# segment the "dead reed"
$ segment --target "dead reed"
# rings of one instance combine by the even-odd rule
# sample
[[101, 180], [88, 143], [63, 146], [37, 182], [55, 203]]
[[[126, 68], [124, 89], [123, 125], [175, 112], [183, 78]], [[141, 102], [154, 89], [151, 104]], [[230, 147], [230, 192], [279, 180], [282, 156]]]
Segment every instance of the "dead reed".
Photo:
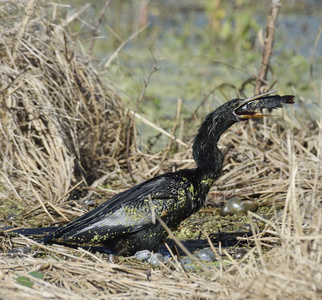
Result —
[[43, 8], [34, 1], [24, 2], [9, 1], [1, 3], [0, 50], [0, 69], [1, 91], [0, 125], [1, 149], [0, 154], [1, 168], [0, 184], [3, 188], [0, 202], [11, 196], [21, 202], [27, 201], [31, 205], [38, 202], [53, 222], [53, 216], [47, 212], [48, 205], [62, 204], [68, 197], [70, 188], [82, 180], [91, 184], [108, 170], [115, 168], [114, 161], [120, 159], [124, 155], [125, 147], [126, 118], [119, 98], [112, 88], [102, 84], [98, 74], [87, 59], [77, 53], [67, 30], [69, 19], [57, 24], [50, 22]]
[[[295, 111], [290, 110], [278, 118], [260, 123], [237, 124], [220, 139], [220, 147], [227, 150], [224, 171], [211, 191], [252, 199], [262, 205], [284, 208], [269, 220], [253, 213], [250, 218], [254, 236], [248, 239], [249, 247], [247, 254], [240, 260], [233, 259], [223, 248], [220, 258], [220, 265], [207, 266], [210, 270], [197, 275], [172, 266], [156, 268], [126, 259], [110, 262], [103, 255], [90, 253], [82, 249], [69, 249], [58, 245], [46, 246], [24, 237], [0, 237], [0, 245], [3, 252], [17, 245], [30, 245], [39, 253], [12, 257], [5, 253], [0, 253], [0, 299], [125, 299], [187, 299], [322, 299], [322, 216], [321, 212], [322, 190], [322, 169], [321, 165], [322, 121], [307, 122], [297, 116]], [[126, 166], [126, 160], [130, 160], [133, 176], [140, 181], [161, 172], [194, 166], [190, 148], [172, 154], [167, 149], [161, 154], [145, 154], [133, 148], [126, 158], [126, 120], [119, 96], [103, 84], [91, 64], [77, 54], [63, 22], [59, 24], [50, 23], [41, 9], [34, 1], [1, 3], [0, 79], [1, 83], [0, 131], [1, 139], [0, 164], [1, 207], [8, 199], [21, 202], [29, 210], [39, 212], [29, 218], [37, 218], [41, 214], [46, 214], [49, 221], [64, 220], [80, 215], [83, 211], [70, 208], [67, 203], [68, 191], [88, 174], [92, 175], [90, 183], [114, 178], [115, 187], [108, 194], [132, 185], [129, 174], [120, 174], [120, 166]], [[21, 284], [16, 279], [20, 276], [31, 279], [32, 288]], [[256, 219], [267, 224], [261, 233], [256, 232]], [[37, 279], [31, 275], [32, 270], [40, 272], [45, 276]], [[192, 138], [185, 135], [182, 140], [191, 147]]]

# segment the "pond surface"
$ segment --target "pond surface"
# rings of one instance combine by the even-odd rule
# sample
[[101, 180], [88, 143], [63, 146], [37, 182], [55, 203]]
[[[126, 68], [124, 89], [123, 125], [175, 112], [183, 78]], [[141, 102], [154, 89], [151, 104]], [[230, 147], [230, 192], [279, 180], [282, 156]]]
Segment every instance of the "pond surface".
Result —
[[[190, 116], [205, 98], [206, 111], [211, 110], [228, 99], [235, 98], [244, 82], [256, 75], [261, 63], [261, 36], [265, 35], [266, 20], [270, 10], [271, 1], [242, 0], [238, 1], [193, 1], [142, 1], [112, 1], [107, 10], [101, 24], [99, 36], [95, 44], [94, 53], [99, 59], [97, 65], [118, 90], [128, 97], [128, 107], [134, 109], [146, 79], [153, 64], [153, 56], [161, 58], [157, 65], [158, 71], [153, 74], [138, 112], [158, 125], [161, 119], [162, 127], [170, 131], [177, 111], [177, 98], [183, 99], [182, 116]], [[277, 81], [273, 88], [280, 94], [295, 94], [304, 104], [308, 110], [309, 118], [319, 118], [321, 114], [322, 40], [315, 46], [322, 20], [322, 1], [306, 1], [283, 1], [278, 20], [273, 56], [271, 60], [271, 70], [267, 80], [271, 84]], [[92, 2], [92, 8], [82, 22], [82, 42], [86, 44], [91, 39], [92, 29], [88, 24], [95, 23], [105, 1]], [[147, 28], [128, 41], [120, 50], [116, 58], [109, 66], [108, 70], [104, 69], [104, 65], [120, 44], [145, 25]], [[245, 96], [251, 96], [255, 88], [249, 83], [243, 91]], [[139, 130], [144, 133], [152, 133], [151, 129], [138, 122]], [[302, 114], [301, 106], [298, 100], [294, 107]], [[70, 8], [69, 13], [73, 12], [75, 8]], [[218, 88], [222, 83], [227, 86]], [[81, 1], [74, 1], [78, 6]], [[310, 71], [311, 65], [313, 69], [312, 75]]]

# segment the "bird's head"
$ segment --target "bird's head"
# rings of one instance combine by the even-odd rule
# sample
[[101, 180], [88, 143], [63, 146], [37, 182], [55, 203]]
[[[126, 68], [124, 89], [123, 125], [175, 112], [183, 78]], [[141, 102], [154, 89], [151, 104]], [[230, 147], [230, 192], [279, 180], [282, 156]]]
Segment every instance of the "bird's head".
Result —
[[234, 99], [229, 101], [225, 103], [219, 107], [211, 114], [214, 119], [220, 118], [225, 124], [225, 120], [233, 123], [253, 118], [263, 117], [268, 115], [262, 113], [262, 109], [272, 109], [281, 108], [283, 104], [290, 104], [294, 103], [294, 96], [290, 95], [282, 96], [268, 96], [271, 92], [259, 95], [246, 99]]
[[294, 103], [294, 96], [290, 95], [282, 96], [277, 95], [271, 96], [267, 96], [273, 92], [269, 92], [264, 94], [258, 95], [250, 98], [244, 99], [234, 99], [229, 101], [225, 103], [219, 107], [213, 112], [207, 116], [205, 121], [200, 128], [202, 131], [202, 127], [207, 130], [209, 136], [214, 133], [219, 138], [220, 135], [232, 125], [237, 122], [247, 120], [253, 118], [263, 117], [268, 115], [262, 113], [262, 109], [272, 109], [281, 108], [283, 104], [290, 104]]

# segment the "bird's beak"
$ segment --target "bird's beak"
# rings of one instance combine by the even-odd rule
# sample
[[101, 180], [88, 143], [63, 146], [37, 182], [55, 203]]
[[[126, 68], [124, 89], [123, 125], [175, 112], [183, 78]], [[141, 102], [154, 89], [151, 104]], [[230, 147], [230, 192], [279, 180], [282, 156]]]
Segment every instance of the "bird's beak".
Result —
[[262, 94], [246, 99], [242, 100], [238, 107], [234, 111], [238, 118], [242, 120], [267, 116], [271, 116], [272, 115], [263, 114], [262, 111], [263, 108], [267, 108], [272, 109], [282, 107], [283, 103], [289, 104], [294, 103], [294, 96], [282, 96], [284, 97], [277, 96], [275, 97], [273, 96], [265, 97], [274, 92], [273, 91]]

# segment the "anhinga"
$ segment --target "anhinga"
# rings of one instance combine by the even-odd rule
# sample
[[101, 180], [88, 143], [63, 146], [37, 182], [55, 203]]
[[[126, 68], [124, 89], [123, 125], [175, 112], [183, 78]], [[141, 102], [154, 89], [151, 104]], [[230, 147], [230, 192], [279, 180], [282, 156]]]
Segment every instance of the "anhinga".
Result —
[[223, 164], [223, 155], [216, 145], [222, 133], [235, 123], [252, 118], [265, 116], [259, 110], [265, 108], [272, 109], [281, 107], [284, 103], [289, 104], [293, 103], [294, 96], [268, 96], [268, 93], [247, 99], [234, 99], [225, 103], [209, 114], [201, 125], [194, 140], [193, 149], [193, 157], [197, 165], [195, 169], [185, 169], [171, 173], [167, 173], [146, 181], [118, 194], [99, 206], [64, 226], [58, 228], [44, 238], [41, 242], [48, 243], [59, 242], [75, 244], [85, 243], [90, 245], [97, 244], [102, 245], [114, 253], [125, 255], [131, 255], [141, 250], [146, 249], [157, 252], [159, 245], [167, 238], [167, 233], [161, 224], [153, 219], [153, 213], [157, 214], [167, 225], [170, 229], [175, 230], [180, 223], [203, 206], [207, 193], [221, 172]]

